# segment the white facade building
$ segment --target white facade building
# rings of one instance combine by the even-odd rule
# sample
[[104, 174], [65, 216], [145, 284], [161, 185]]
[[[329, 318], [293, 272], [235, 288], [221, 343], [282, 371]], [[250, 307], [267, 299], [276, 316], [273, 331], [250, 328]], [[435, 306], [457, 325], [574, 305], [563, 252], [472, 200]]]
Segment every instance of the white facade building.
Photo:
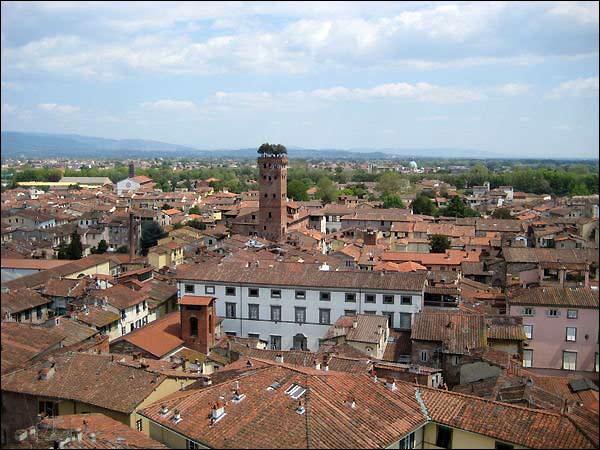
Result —
[[426, 275], [413, 273], [353, 272], [321, 271], [316, 265], [305, 263], [276, 263], [260, 268], [255, 266], [242, 268], [235, 264], [220, 264], [215, 267], [181, 265], [178, 275], [178, 297], [193, 295], [210, 295], [216, 297], [217, 315], [223, 318], [222, 331], [227, 334], [245, 337], [256, 337], [269, 343], [269, 348], [287, 350], [294, 348], [314, 351], [319, 348], [319, 341], [340, 316], [356, 314], [381, 314], [390, 316], [390, 328], [410, 329], [414, 314], [422, 310]]

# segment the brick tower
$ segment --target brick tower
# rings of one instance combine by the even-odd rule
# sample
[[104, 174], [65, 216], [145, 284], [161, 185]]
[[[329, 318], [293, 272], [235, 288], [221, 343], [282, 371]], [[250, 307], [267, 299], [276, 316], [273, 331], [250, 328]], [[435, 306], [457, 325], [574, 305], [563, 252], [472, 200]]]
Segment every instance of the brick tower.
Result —
[[215, 332], [216, 314], [214, 301], [216, 297], [204, 296], [184, 296], [179, 300], [180, 310], [181, 337], [186, 347], [193, 349], [205, 354], [215, 345]]
[[258, 235], [275, 242], [283, 240], [287, 233], [287, 167], [288, 163], [287, 150], [281, 145], [275, 145], [263, 144], [259, 149], [259, 156], [257, 160], [259, 168], [259, 220]]

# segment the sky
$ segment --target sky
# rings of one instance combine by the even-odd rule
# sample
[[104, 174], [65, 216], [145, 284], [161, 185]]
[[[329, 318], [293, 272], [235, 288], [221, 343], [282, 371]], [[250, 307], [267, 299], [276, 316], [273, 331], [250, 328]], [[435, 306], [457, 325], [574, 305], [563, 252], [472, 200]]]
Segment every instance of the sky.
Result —
[[372, 149], [417, 148], [460, 148], [507, 157], [598, 157], [599, 139], [599, 48], [599, 2], [109, 2], [6, 2], [1, 5], [1, 130], [68, 133], [119, 139], [150, 139], [205, 149], [256, 147], [265, 141], [307, 148]]

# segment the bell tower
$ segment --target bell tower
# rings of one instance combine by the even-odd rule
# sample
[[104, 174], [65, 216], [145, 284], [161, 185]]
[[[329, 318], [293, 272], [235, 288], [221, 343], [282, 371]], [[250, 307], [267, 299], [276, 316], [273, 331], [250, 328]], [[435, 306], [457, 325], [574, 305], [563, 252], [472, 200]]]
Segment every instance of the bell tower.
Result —
[[275, 242], [283, 240], [287, 233], [287, 168], [288, 164], [287, 149], [282, 145], [262, 144], [258, 150], [259, 156], [257, 160], [259, 168], [259, 218], [258, 235]]

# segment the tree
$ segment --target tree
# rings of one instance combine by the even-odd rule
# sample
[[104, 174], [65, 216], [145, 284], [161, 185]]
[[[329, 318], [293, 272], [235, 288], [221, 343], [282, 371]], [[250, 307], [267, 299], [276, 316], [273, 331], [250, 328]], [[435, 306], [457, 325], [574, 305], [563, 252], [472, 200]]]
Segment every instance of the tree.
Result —
[[514, 219], [514, 218], [511, 214], [509, 208], [498, 208], [493, 211], [493, 212], [491, 216], [494, 218], [499, 219]]
[[159, 240], [167, 235], [162, 228], [157, 222], [153, 221], [146, 221], [142, 223], [141, 250], [142, 256], [146, 256], [149, 248], [155, 246]]
[[397, 195], [389, 194], [382, 196], [383, 206], [385, 208], [405, 208], [406, 206], [402, 199]]
[[445, 253], [445, 251], [451, 248], [451, 244], [448, 236], [444, 235], [432, 235], [429, 240], [430, 246], [430, 253]]
[[317, 182], [318, 190], [318, 194], [319, 198], [323, 200], [324, 203], [330, 203], [336, 200], [337, 194], [337, 190], [335, 186], [331, 180], [327, 177], [323, 177]]
[[81, 242], [80, 237], [76, 230], [71, 234], [71, 242], [67, 245], [64, 244], [59, 247], [58, 252], [58, 259], [70, 259], [74, 260], [81, 259], [83, 254], [83, 247]]
[[108, 249], [108, 245], [107, 243], [103, 238], [98, 244], [96, 252], [98, 254], [104, 254]]
[[194, 205], [193, 207], [189, 209], [188, 213], [190, 214], [194, 214], [199, 215], [202, 213], [197, 205]]
[[123, 254], [127, 254], [129, 251], [129, 247], [127, 245], [123, 245], [117, 248], [117, 253]]
[[302, 180], [295, 180], [288, 183], [288, 187], [287, 188], [288, 192], [288, 196], [294, 200], [299, 201], [305, 201], [309, 200], [307, 190], [310, 186]]
[[412, 209], [414, 214], [435, 215], [437, 209], [433, 202], [427, 195], [421, 194], [415, 198], [412, 204]]
[[391, 194], [396, 194], [406, 189], [407, 185], [407, 180], [403, 179], [401, 175], [394, 172], [388, 171], [381, 174], [378, 178], [378, 188], [382, 195]]
[[467, 217], [479, 217], [479, 213], [471, 208], [466, 204], [464, 200], [457, 196], [453, 196], [450, 200], [447, 207], [442, 209], [441, 214], [445, 216], [452, 217], [462, 218]]
[[171, 209], [171, 206], [168, 204], [166, 203], [162, 205], [161, 210], [167, 210]]
[[188, 226], [201, 230], [205, 230], [206, 228], [206, 224], [196, 219], [186, 222], [186, 226]]

